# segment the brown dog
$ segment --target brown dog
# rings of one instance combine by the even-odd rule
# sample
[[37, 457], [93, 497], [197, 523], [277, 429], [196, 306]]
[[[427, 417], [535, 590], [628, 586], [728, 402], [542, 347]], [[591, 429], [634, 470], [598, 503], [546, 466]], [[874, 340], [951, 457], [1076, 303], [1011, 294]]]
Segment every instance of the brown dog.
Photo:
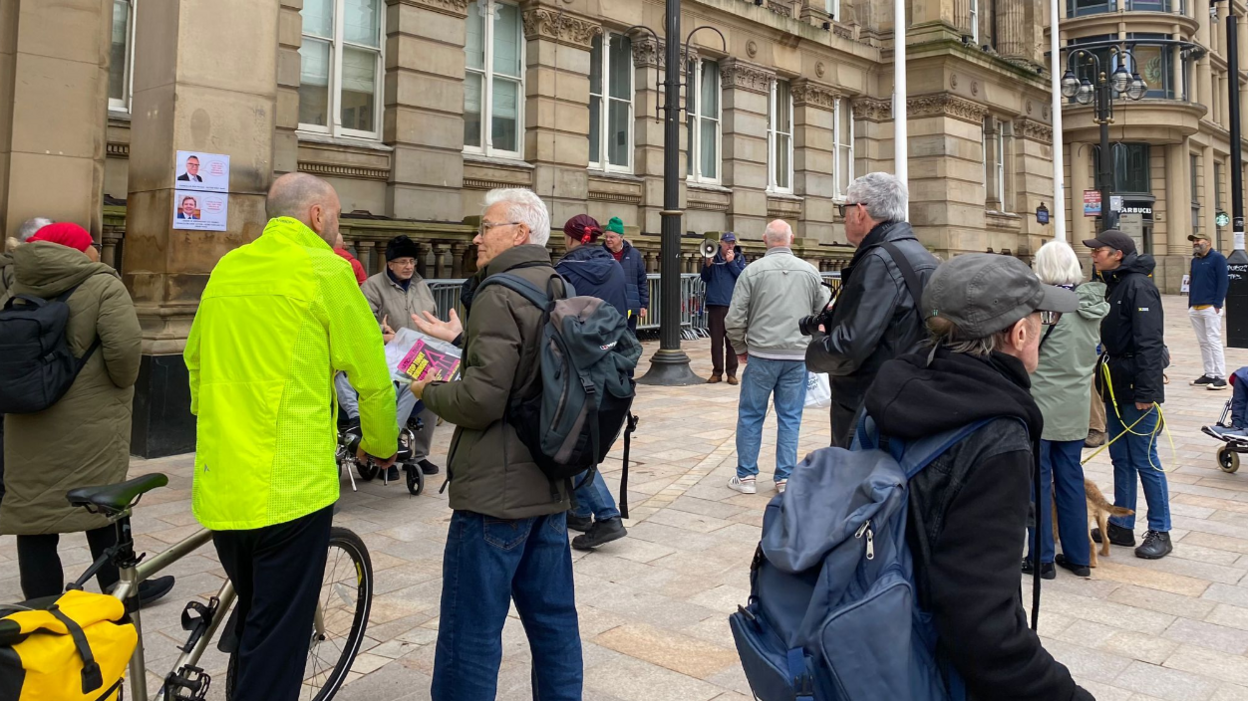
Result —
[[[1096, 484], [1089, 479], [1085, 478], [1085, 489], [1088, 513], [1092, 521], [1096, 523], [1102, 534], [1108, 534], [1108, 516], [1126, 516], [1134, 514], [1133, 510], [1115, 506], [1108, 502]], [[1091, 539], [1091, 530], [1089, 526], [1090, 567], [1097, 567], [1098, 559], [1096, 543]], [[1059, 540], [1056, 505], [1054, 501], [1053, 508], [1053, 531], [1055, 541]], [[1103, 537], [1103, 542], [1101, 546], [1101, 554], [1107, 556], [1110, 552], [1110, 545], [1108, 537]]]

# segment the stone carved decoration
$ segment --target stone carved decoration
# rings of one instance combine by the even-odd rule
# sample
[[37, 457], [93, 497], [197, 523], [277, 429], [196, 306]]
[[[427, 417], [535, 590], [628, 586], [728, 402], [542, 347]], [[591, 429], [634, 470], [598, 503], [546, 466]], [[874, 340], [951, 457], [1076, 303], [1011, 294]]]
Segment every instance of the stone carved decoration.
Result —
[[1013, 122], [1014, 134], [1019, 137], [1049, 144], [1053, 143], [1053, 130], [1051, 126], [1032, 119], [1024, 118], [1019, 118]]
[[794, 81], [792, 89], [792, 95], [795, 106], [810, 106], [830, 110], [834, 109], [839, 93], [830, 86], [805, 80]]
[[950, 85], [951, 89], [956, 89], [958, 85], [958, 79], [956, 74], [951, 74], [950, 79]]
[[852, 103], [854, 118], [874, 122], [880, 122], [887, 121], [892, 119], [891, 99], [857, 98]]
[[986, 107], [975, 102], [946, 93], [936, 94], [912, 97], [907, 100], [907, 109], [908, 117], [947, 116], [977, 123], [981, 123], [989, 112]]
[[386, 168], [375, 168], [335, 164], [331, 164], [303, 161], [298, 161], [297, 166], [298, 172], [327, 176], [358, 179], [383, 180], [389, 180], [390, 170]]
[[784, 2], [779, 2], [775, 0], [772, 0], [767, 3], [767, 8], [774, 13], [786, 17], [792, 17], [792, 6]]
[[737, 60], [721, 62], [721, 74], [724, 88], [741, 89], [769, 95], [771, 81], [776, 77], [774, 72], [761, 66]]
[[469, 0], [396, 0], [389, 0], [389, 4], [404, 4], [429, 10], [435, 12], [461, 18], [466, 17]]
[[752, 58], [756, 56], [758, 52], [758, 47], [757, 43], [753, 40], [748, 40], [746, 47], [747, 55]]
[[[655, 40], [647, 35], [634, 39], [632, 46], [634, 66], [638, 68], [651, 68], [657, 66], [662, 69], [666, 68], [666, 44], [661, 40], [656, 44]], [[682, 46], [681, 51], [682, 58], [687, 62], [691, 60], [696, 60], [700, 57], [695, 49], [691, 49], [687, 52]]]
[[822, 61], [816, 62], [815, 71], [816, 75], [820, 78], [824, 77], [826, 69], [825, 65]]
[[973, 96], [977, 96], [979, 92], [979, 85], [978, 81], [972, 81], [971, 88], [971, 93]]
[[543, 7], [535, 7], [523, 13], [523, 24], [525, 39], [543, 39], [586, 50], [590, 49], [594, 38], [602, 33], [602, 27], [589, 20], [573, 15]]
[[848, 40], [853, 40], [853, 32], [851, 28], [837, 24], [833, 26], [833, 31], [834, 35]]

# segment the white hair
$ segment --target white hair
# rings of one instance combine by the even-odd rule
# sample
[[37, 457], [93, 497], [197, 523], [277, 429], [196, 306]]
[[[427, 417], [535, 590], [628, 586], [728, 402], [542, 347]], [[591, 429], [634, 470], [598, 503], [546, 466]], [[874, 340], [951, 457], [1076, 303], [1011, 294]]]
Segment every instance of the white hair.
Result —
[[847, 198], [849, 202], [865, 204], [868, 215], [877, 222], [898, 222], [905, 221], [907, 217], [908, 187], [894, 175], [883, 172], [872, 172], [854, 180], [847, 189]]
[[1050, 285], [1076, 285], [1083, 279], [1083, 272], [1080, 262], [1071, 246], [1062, 241], [1053, 240], [1046, 243], [1037, 251], [1033, 265], [1033, 269], [1039, 279], [1044, 283]]
[[512, 222], [528, 225], [530, 243], [543, 246], [547, 244], [551, 232], [549, 212], [544, 202], [532, 190], [521, 188], [492, 189], [485, 195], [484, 206], [488, 208], [500, 203], [506, 205], [506, 218]]
[[43, 217], [35, 217], [25, 221], [18, 229], [16, 239], [21, 243], [25, 242], [42, 228], [49, 225], [54, 224], [53, 220]]
[[763, 236], [764, 242], [783, 246], [787, 246], [791, 244], [793, 235], [792, 227], [785, 220], [774, 220], [767, 225]]

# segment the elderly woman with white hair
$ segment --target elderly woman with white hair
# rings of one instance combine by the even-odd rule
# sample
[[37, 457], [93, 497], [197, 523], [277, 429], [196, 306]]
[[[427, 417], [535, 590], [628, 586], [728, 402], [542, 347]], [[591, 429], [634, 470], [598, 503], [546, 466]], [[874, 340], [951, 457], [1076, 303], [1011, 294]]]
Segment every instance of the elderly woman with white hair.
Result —
[[[1095, 367], [1101, 319], [1109, 312], [1105, 284], [1098, 282], [1083, 282], [1082, 268], [1072, 248], [1064, 242], [1052, 241], [1039, 248], [1033, 268], [1043, 283], [1076, 291], [1080, 306], [1076, 313], [1063, 315], [1057, 324], [1051, 327], [1041, 341], [1038, 367], [1031, 379], [1031, 392], [1044, 417], [1040, 459], [1042, 490], [1035, 510], [1045, 527], [1040, 529], [1041, 575], [1045, 578], [1056, 577], [1055, 563], [1080, 576], [1089, 576], [1090, 548], [1087, 526], [1087, 510], [1081, 456], [1089, 419], [1091, 385], [1086, 381]], [[1062, 554], [1056, 556], [1051, 520], [1055, 498]], [[1023, 561], [1023, 572], [1032, 572], [1032, 553]], [[1029, 549], [1035, 547], [1034, 532], [1029, 532]]]

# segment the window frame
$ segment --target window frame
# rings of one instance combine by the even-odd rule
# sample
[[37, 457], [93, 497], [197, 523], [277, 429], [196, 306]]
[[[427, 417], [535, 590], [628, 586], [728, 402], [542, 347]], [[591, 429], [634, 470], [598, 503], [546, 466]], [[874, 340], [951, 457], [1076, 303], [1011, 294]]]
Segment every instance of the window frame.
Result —
[[[301, 14], [301, 48], [306, 38], [321, 44], [328, 41], [330, 48], [329, 76], [326, 88], [328, 92], [327, 125], [298, 122], [297, 131], [336, 138], [341, 137], [375, 141], [380, 141], [382, 137], [386, 31], [385, 23], [386, 15], [384, 0], [378, 3], [378, 46], [374, 47], [346, 41], [344, 37], [345, 22], [340, 20], [345, 13], [345, 0], [328, 0], [333, 3], [331, 19], [333, 36], [329, 38], [305, 33], [302, 24], [302, 9]], [[342, 123], [342, 84], [343, 56], [347, 48], [375, 54], [372, 119], [374, 127], [371, 131], [346, 128]]]
[[[481, 76], [481, 123], [480, 146], [463, 145], [463, 153], [481, 156], [523, 160], [525, 144], [525, 117], [527, 60], [526, 51], [527, 42], [524, 33], [521, 10], [519, 2], [505, 2], [501, 0], [470, 0], [468, 6], [471, 13], [474, 2], [479, 8], [483, 2], [488, 9], [483, 24], [483, 68], [477, 69], [465, 66], [465, 75], [474, 74]], [[519, 55], [518, 80], [506, 75], [505, 80], [514, 80], [518, 83], [516, 119], [517, 126], [516, 143], [518, 148], [514, 151], [497, 148], [492, 144], [493, 134], [492, 128], [494, 93], [494, 20], [496, 9], [500, 5], [508, 5], [516, 8], [518, 20], [516, 27]]]
[[980, 39], [979, 18], [979, 0], [970, 0], [969, 5], [970, 28], [973, 44], [978, 48]]
[[[117, 2], [124, 2], [128, 8], [127, 27], [127, 32], [125, 44], [125, 64], [123, 70], [122, 98], [108, 97], [108, 111], [129, 114], [133, 97], [133, 75], [135, 24], [137, 17], [137, 8], [138, 0], [115, 0], [112, 4], [114, 12], [114, 23]], [[110, 22], [110, 53], [111, 51], [111, 24]]]
[[[767, 132], [768, 136], [768, 193], [791, 195], [794, 191], [794, 119], [794, 111], [791, 81], [779, 78], [770, 80], [768, 120]], [[779, 135], [788, 136], [787, 186], [779, 185], [776, 176], [776, 160]], [[783, 81], [788, 87], [788, 120], [787, 131], [781, 131], [776, 124], [778, 87]]]
[[[834, 199], [843, 200], [847, 197], [848, 186], [854, 180], [855, 164], [854, 132], [855, 128], [852, 109], [849, 98], [843, 97], [836, 97], [834, 104], [834, 163], [833, 167], [834, 181]], [[848, 173], [841, 173], [841, 152], [843, 148], [849, 152], [846, 160]], [[848, 135], [843, 134], [842, 123], [848, 124]]]
[[[723, 175], [722, 129], [723, 91], [722, 70], [715, 70], [717, 99], [715, 116], [711, 117], [702, 112], [701, 91], [705, 65], [712, 62], [718, 67], [718, 61], [702, 58], [691, 61], [694, 65], [694, 72], [688, 81], [687, 102], [692, 100], [694, 108], [686, 110], [687, 120], [686, 133], [688, 137], [686, 179], [689, 183], [718, 186], [722, 183]], [[701, 156], [703, 120], [712, 120], [715, 125], [715, 149], [716, 175], [710, 178], [701, 173]]]
[[840, 8], [841, 0], [825, 0], [824, 9], [829, 18], [834, 21], [840, 21]]
[[[599, 161], [589, 160], [588, 165], [591, 169], [604, 172], [631, 174], [634, 172], [635, 130], [636, 72], [631, 59], [631, 39], [622, 33], [605, 32], [594, 37], [593, 41], [600, 43], [601, 63], [600, 67], [601, 83], [600, 88], [601, 94], [594, 94], [591, 79], [590, 94], [590, 105], [595, 98], [600, 99], [599, 118]], [[628, 101], [626, 163], [622, 165], [610, 164], [609, 151], [609, 141], [610, 107], [612, 101], [623, 102], [623, 100], [611, 96], [610, 75], [610, 45], [617, 39], [629, 42]]]

